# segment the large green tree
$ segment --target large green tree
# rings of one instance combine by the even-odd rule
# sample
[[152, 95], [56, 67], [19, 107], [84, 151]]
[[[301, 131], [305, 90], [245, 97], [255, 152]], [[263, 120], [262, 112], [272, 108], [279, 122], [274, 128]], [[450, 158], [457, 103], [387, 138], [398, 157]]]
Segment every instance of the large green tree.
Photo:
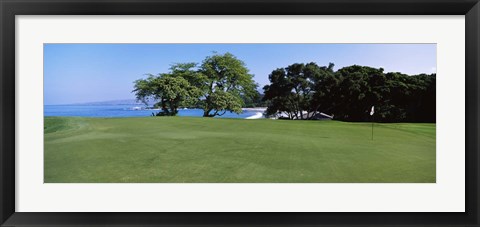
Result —
[[385, 101], [383, 95], [386, 93], [381, 91], [388, 88], [385, 83], [385, 76], [381, 67], [380, 69], [356, 65], [340, 68], [336, 73], [339, 80], [338, 96], [333, 98], [337, 100], [337, 104], [334, 109], [335, 115], [338, 119], [353, 121], [361, 121], [370, 119], [368, 112], [373, 104], [377, 106], [377, 116], [379, 112], [380, 101]]
[[227, 112], [241, 113], [241, 107], [244, 106], [244, 101], [246, 98], [253, 99], [258, 96], [257, 85], [253, 80], [253, 76], [246, 67], [244, 62], [240, 60], [230, 53], [220, 54], [215, 53], [211, 56], [206, 57], [200, 66], [199, 73], [203, 76], [200, 88], [204, 93], [202, 101], [202, 105], [204, 112], [203, 117], [211, 117], [220, 116]]
[[293, 64], [285, 68], [280, 68], [273, 71], [269, 76], [271, 84], [264, 87], [265, 96], [262, 98], [270, 103], [267, 109], [267, 115], [274, 115], [281, 112], [287, 114], [290, 119], [309, 119], [313, 118], [316, 112], [322, 107], [326, 107], [331, 101], [327, 98], [331, 93], [331, 87], [335, 85], [336, 81], [333, 75], [333, 63], [326, 67], [320, 67], [314, 62], [306, 64]]
[[175, 116], [178, 112], [179, 105], [190, 105], [194, 103], [202, 93], [197, 87], [193, 86], [184, 78], [174, 73], [171, 74], [161, 74], [157, 76], [151, 75], [146, 79], [142, 79], [135, 81], [134, 90], [137, 100], [141, 101], [147, 104], [149, 100], [157, 102], [156, 105], [161, 107], [162, 111], [157, 115]]
[[435, 122], [435, 74], [408, 75], [397, 72], [385, 73], [382, 68], [376, 68], [354, 65], [337, 70], [336, 75], [340, 81], [338, 88], [339, 89], [338, 96], [334, 97], [338, 102], [334, 108], [334, 112], [337, 119], [349, 121], [369, 121], [373, 119], [368, 113], [372, 105], [376, 107], [375, 113], [374, 117], [376, 121], [389, 122]]
[[172, 76], [181, 77], [188, 81], [191, 85], [196, 87], [200, 89], [204, 88], [204, 85], [207, 80], [207, 77], [200, 72], [198, 68], [198, 64], [196, 63], [191, 62], [189, 63], [176, 63], [171, 65], [169, 69]]
[[311, 119], [317, 111], [334, 115], [335, 119], [349, 121], [372, 121], [369, 111], [371, 106], [375, 106], [375, 121], [388, 122], [435, 122], [436, 108], [435, 102], [436, 82], [436, 74], [408, 75], [396, 72], [384, 73], [384, 69], [357, 65], [347, 66], [334, 72], [332, 62], [327, 66], [319, 66], [314, 63], [302, 64], [296, 63], [284, 68], [274, 69], [269, 76], [270, 84], [264, 87], [264, 100], [268, 102], [267, 115], [275, 115], [281, 112], [285, 114], [291, 119]]
[[211, 56], [206, 57], [201, 65], [194, 63], [176, 63], [171, 66], [168, 73], [156, 75], [151, 75], [146, 79], [136, 80], [134, 91], [138, 100], [145, 102], [153, 99], [162, 109], [161, 115], [175, 115], [179, 106], [195, 106], [201, 107], [204, 111], [203, 117], [211, 117], [220, 116], [227, 112], [242, 113], [242, 108], [247, 102], [250, 106], [259, 101], [259, 94], [256, 89], [258, 85], [253, 81], [253, 76], [246, 67], [244, 62], [240, 60], [230, 53], [220, 54], [215, 53]]

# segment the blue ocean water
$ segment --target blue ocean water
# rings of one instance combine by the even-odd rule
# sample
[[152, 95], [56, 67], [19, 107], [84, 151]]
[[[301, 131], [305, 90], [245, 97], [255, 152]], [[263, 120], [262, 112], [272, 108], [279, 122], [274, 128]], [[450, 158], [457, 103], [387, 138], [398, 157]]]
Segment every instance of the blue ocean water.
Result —
[[[44, 116], [65, 116], [88, 117], [145, 117], [152, 116], [152, 113], [156, 113], [160, 110], [150, 110], [141, 108], [141, 106], [137, 105], [44, 105]], [[216, 116], [223, 118], [245, 118], [253, 116], [259, 113], [258, 111], [248, 110], [244, 110], [242, 114], [230, 113], [228, 112], [221, 116]], [[202, 117], [204, 111], [200, 109], [180, 109], [178, 115], [181, 116], [198, 117]]]

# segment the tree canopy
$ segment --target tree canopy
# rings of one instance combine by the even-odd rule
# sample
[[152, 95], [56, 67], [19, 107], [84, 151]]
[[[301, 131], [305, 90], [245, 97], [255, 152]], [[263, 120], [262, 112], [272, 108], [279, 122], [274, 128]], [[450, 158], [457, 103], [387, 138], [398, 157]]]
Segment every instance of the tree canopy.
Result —
[[174, 74], [161, 74], [157, 76], [151, 75], [146, 79], [142, 79], [135, 81], [134, 90], [137, 100], [147, 103], [150, 100], [157, 101], [157, 106], [161, 107], [162, 110], [161, 115], [172, 116], [178, 114], [178, 107], [181, 105], [187, 105], [193, 103], [201, 94], [200, 90], [194, 86], [193, 86], [185, 79]]
[[222, 54], [215, 54], [206, 58], [202, 63], [198, 71], [206, 77], [202, 86], [205, 92], [205, 98], [203, 103], [204, 117], [211, 117], [223, 115], [226, 111], [241, 113], [241, 107], [245, 104], [243, 99], [253, 99], [258, 96], [257, 85], [253, 80], [253, 76], [246, 67], [244, 62], [238, 59], [233, 55], [229, 53]]
[[145, 103], [152, 100], [157, 102], [157, 106], [161, 106], [162, 112], [158, 115], [177, 115], [179, 106], [194, 106], [202, 108], [204, 111], [203, 117], [211, 117], [220, 116], [227, 112], [241, 113], [246, 101], [251, 102], [258, 100], [259, 94], [257, 90], [257, 84], [253, 81], [253, 76], [243, 62], [230, 53], [220, 54], [215, 53], [211, 56], [206, 57], [201, 65], [194, 63], [176, 63], [171, 66], [168, 73], [159, 74], [155, 76], [150, 74], [148, 78], [135, 81], [133, 92], [136, 94], [137, 99]]
[[169, 68], [169, 72], [156, 75], [149, 74], [148, 78], [135, 81], [134, 90], [137, 99], [143, 102], [154, 101], [162, 110], [158, 115], [177, 115], [179, 106], [202, 108], [204, 117], [220, 116], [228, 112], [241, 113], [244, 106], [254, 107], [260, 105], [267, 106], [266, 115], [271, 116], [286, 116], [290, 119], [311, 119], [321, 112], [334, 116], [334, 119], [349, 121], [368, 121], [372, 120], [369, 114], [370, 106], [375, 106], [375, 120], [383, 122], [436, 122], [436, 74], [407, 75], [399, 72], [393, 72], [385, 73], [383, 68], [375, 68], [366, 66], [354, 65], [341, 68], [335, 71], [333, 62], [326, 66], [320, 66], [313, 62], [307, 63], [295, 63], [283, 68], [278, 68], [272, 71], [269, 75], [270, 84], [263, 87], [264, 95], [259, 94], [257, 86], [244, 62], [240, 60], [230, 53], [221, 54], [215, 53], [205, 58], [201, 63], [176, 63]]
[[317, 111], [321, 108], [328, 108], [330, 100], [327, 98], [333, 94], [332, 86], [335, 86], [337, 82], [334, 76], [332, 63], [327, 67], [321, 67], [314, 63], [302, 64], [296, 63], [284, 68], [280, 68], [273, 71], [269, 76], [271, 84], [264, 87], [265, 95], [263, 99], [268, 100], [270, 104], [267, 109], [267, 115], [273, 115], [279, 112], [287, 113], [290, 119], [309, 119], [313, 113]]
[[311, 119], [318, 111], [333, 115], [335, 119], [347, 121], [367, 121], [371, 120], [369, 113], [371, 106], [375, 106], [375, 120], [385, 122], [435, 122], [435, 110], [436, 74], [423, 74], [410, 76], [402, 73], [384, 73], [384, 69], [355, 65], [342, 68], [337, 71], [332, 70], [334, 66], [331, 62], [328, 66], [319, 66], [315, 63], [302, 64], [296, 63], [284, 68], [274, 69], [269, 76], [270, 84], [264, 87], [264, 101], [268, 102], [267, 115], [275, 115], [282, 112], [292, 119]]

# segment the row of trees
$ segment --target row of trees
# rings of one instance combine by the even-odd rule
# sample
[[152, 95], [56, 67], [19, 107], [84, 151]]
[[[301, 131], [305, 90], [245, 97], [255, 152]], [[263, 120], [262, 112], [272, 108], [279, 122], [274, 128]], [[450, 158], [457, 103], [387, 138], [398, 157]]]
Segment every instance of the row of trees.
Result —
[[423, 74], [411, 76], [397, 72], [385, 73], [383, 68], [376, 68], [354, 65], [334, 71], [334, 64], [330, 62], [329, 66], [320, 66], [313, 62], [306, 64], [293, 64], [287, 67], [274, 70], [269, 76], [270, 84], [265, 86], [263, 100], [268, 103], [267, 114], [271, 116], [280, 113], [285, 113], [291, 119], [311, 119], [318, 111], [333, 115], [335, 119], [349, 121], [366, 121], [371, 120], [369, 113], [371, 106], [375, 105], [375, 120], [385, 122], [436, 122], [436, 74]]
[[216, 54], [206, 57], [201, 64], [193, 63], [179, 63], [171, 66], [169, 72], [156, 75], [148, 74], [148, 78], [134, 81], [134, 90], [137, 100], [144, 102], [146, 104], [153, 101], [155, 105], [163, 110], [157, 114], [159, 115], [175, 116], [178, 112], [178, 108], [182, 106], [194, 106], [204, 109], [203, 117], [209, 117], [220, 116], [228, 112], [241, 113], [245, 102], [258, 99], [259, 93], [257, 90], [258, 85], [254, 82], [253, 77], [243, 62], [230, 53], [220, 54]]
[[356, 65], [345, 67], [335, 71], [333, 62], [326, 66], [320, 66], [315, 63], [296, 63], [284, 68], [280, 68], [273, 70], [269, 77], [270, 84], [265, 86], [263, 95], [259, 94], [256, 83], [243, 62], [230, 53], [222, 54], [216, 54], [206, 57], [200, 64], [194, 63], [179, 63], [171, 66], [169, 72], [156, 75], [149, 74], [148, 78], [135, 81], [134, 90], [137, 100], [147, 103], [154, 101], [162, 110], [158, 115], [176, 116], [179, 107], [192, 107], [203, 108], [203, 117], [211, 117], [220, 116], [228, 112], [241, 113], [242, 107], [267, 106], [267, 116], [273, 116], [282, 113], [287, 115], [291, 119], [311, 119], [317, 113], [321, 112], [333, 115], [335, 119], [347, 121], [371, 121], [369, 114], [370, 107], [375, 105], [375, 120], [385, 122], [435, 122], [436, 110], [436, 74], [408, 75], [396, 72], [385, 73], [383, 69]]

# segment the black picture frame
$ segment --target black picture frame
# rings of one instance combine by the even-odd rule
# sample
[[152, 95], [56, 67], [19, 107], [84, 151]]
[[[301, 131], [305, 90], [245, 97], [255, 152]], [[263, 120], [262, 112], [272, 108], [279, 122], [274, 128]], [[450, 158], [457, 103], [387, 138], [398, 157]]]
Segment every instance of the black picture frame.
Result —
[[[1, 49], [0, 62], [0, 82], [1, 86], [0, 99], [1, 108], [0, 127], [0, 200], [0, 223], [4, 226], [57, 226], [68, 225], [87, 226], [91, 225], [126, 226], [186, 226], [191, 225], [214, 226], [268, 226], [275, 225], [298, 226], [306, 225], [315, 226], [336, 225], [340, 226], [363, 225], [419, 225], [480, 226], [479, 193], [479, 169], [480, 164], [478, 131], [480, 127], [478, 119], [479, 109], [479, 83], [480, 5], [479, 0], [299, 0], [172, 0], [58, 0], [0, 0]], [[15, 212], [15, 35], [15, 15], [155, 15], [157, 14], [172, 15], [346, 15], [465, 15], [466, 23], [466, 117], [466, 212], [450, 213], [295, 213], [33, 213]]]

